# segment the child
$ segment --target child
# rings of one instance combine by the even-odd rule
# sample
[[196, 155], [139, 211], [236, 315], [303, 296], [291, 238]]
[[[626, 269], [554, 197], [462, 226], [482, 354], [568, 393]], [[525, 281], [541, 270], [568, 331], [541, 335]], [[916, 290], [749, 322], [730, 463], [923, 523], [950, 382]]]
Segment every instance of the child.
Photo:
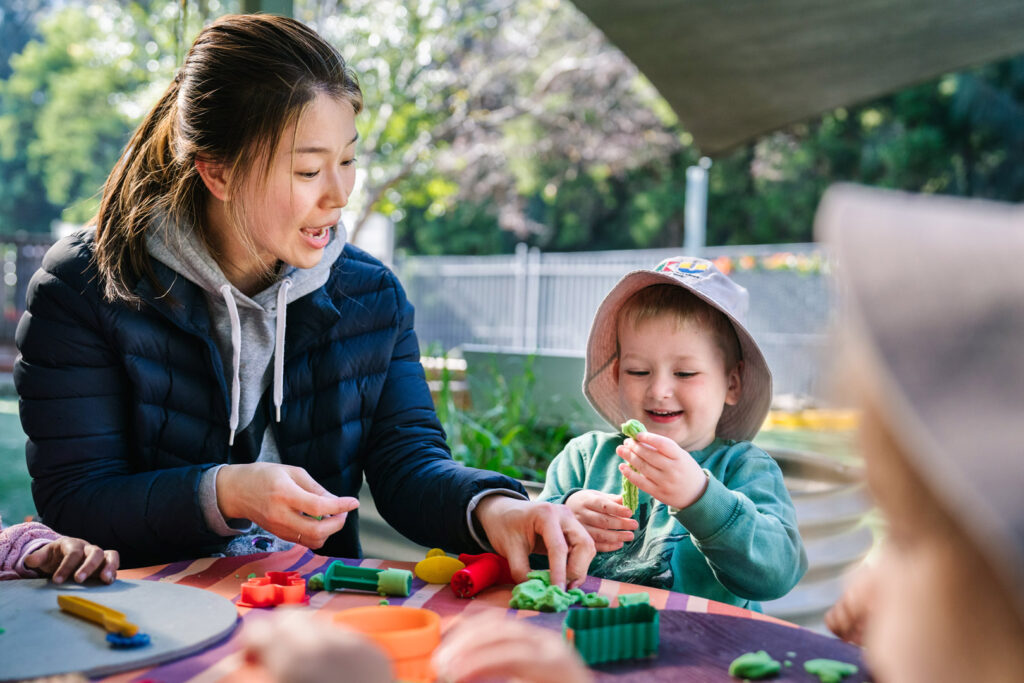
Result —
[[592, 540], [567, 509], [529, 500], [517, 480], [460, 465], [451, 458], [419, 360], [412, 307], [395, 275], [378, 260], [347, 243], [339, 219], [356, 181], [356, 118], [364, 105], [358, 82], [337, 49], [296, 19], [261, 14], [224, 16], [200, 31], [176, 76], [137, 129], [106, 182], [94, 226], [55, 243], [32, 279], [17, 336], [20, 355], [14, 372], [36, 505], [47, 525], [118, 549], [128, 567], [216, 554], [277, 549], [274, 539], [304, 545], [334, 557], [360, 557], [356, 500], [365, 476], [382, 516], [399, 531], [420, 544], [466, 553], [492, 549], [506, 556], [520, 581], [528, 570], [528, 557], [539, 541], [550, 550], [553, 582], [581, 583], [594, 550]]
[[925, 197], [847, 187], [829, 191], [819, 212], [819, 227], [833, 243], [853, 314], [844, 336], [850, 343], [843, 369], [863, 406], [862, 447], [870, 486], [891, 526], [877, 565], [857, 579], [832, 615], [830, 626], [854, 639], [863, 625], [867, 656], [877, 679], [899, 683], [973, 681], [992, 683], [1020, 681], [1024, 667], [1024, 440], [1021, 418], [1024, 413], [1024, 288], [1024, 234], [1019, 208], [981, 202]]
[[38, 577], [42, 575], [50, 575], [53, 582], [59, 584], [71, 577], [78, 584], [95, 577], [108, 585], [115, 580], [119, 562], [118, 552], [111, 550], [104, 550], [81, 539], [59, 535], [47, 526], [36, 522], [25, 522], [0, 529], [0, 580]]
[[[550, 465], [541, 499], [565, 503], [593, 536], [598, 553], [589, 570], [595, 576], [674, 590], [758, 610], [758, 602], [786, 595], [804, 573], [807, 564], [792, 505], [779, 468], [770, 456], [749, 442], [765, 419], [771, 399], [771, 375], [759, 348], [739, 319], [746, 309], [747, 293], [704, 259], [673, 258], [652, 269], [627, 274], [605, 298], [596, 315], [588, 342], [584, 393], [598, 412], [614, 426], [635, 417], [648, 429], [631, 440], [618, 433], [591, 432], [572, 440]], [[641, 490], [635, 515], [621, 500], [623, 475]]]

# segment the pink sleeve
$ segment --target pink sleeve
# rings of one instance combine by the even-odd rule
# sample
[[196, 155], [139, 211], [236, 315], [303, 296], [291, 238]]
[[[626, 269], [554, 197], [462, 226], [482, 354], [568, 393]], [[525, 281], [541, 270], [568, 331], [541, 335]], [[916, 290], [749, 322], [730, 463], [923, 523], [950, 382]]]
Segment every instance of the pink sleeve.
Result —
[[59, 534], [43, 524], [35, 522], [26, 522], [13, 525], [0, 530], [0, 580], [20, 578], [33, 578], [39, 576], [35, 571], [25, 568], [23, 560], [27, 555], [53, 540], [60, 538]]

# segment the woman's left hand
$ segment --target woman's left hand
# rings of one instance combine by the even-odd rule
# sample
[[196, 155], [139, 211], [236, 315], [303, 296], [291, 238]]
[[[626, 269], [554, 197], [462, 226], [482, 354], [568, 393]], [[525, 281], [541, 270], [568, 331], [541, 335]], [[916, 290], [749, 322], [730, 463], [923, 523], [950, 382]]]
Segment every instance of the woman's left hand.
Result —
[[481, 500], [473, 513], [484, 528], [488, 540], [496, 552], [508, 561], [513, 580], [523, 582], [530, 570], [528, 559], [530, 552], [547, 553], [552, 584], [572, 588], [584, 582], [591, 561], [596, 553], [594, 541], [569, 508], [563, 505], [522, 500], [499, 494], [491, 494]]

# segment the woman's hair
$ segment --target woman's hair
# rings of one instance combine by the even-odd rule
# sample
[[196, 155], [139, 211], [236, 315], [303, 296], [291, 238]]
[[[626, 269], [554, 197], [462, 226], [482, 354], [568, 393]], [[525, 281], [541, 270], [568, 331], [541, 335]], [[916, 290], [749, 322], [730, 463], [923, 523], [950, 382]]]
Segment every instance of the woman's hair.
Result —
[[[205, 27], [195, 40], [173, 82], [138, 127], [106, 181], [97, 215], [95, 259], [104, 296], [111, 301], [139, 302], [132, 290], [140, 277], [154, 278], [145, 244], [146, 230], [155, 219], [165, 219], [172, 225], [193, 225], [210, 248], [203, 222], [208, 192], [194, 165], [197, 158], [224, 165], [230, 189], [249, 176], [265, 180], [283, 131], [297, 120], [307, 105], [320, 93], [351, 103], [356, 114], [362, 109], [362, 94], [356, 79], [339, 52], [304, 24], [289, 18], [267, 15], [228, 15]], [[241, 240], [252, 248], [251, 237], [242, 230], [238, 206], [230, 207]]]
[[733, 369], [742, 359], [739, 341], [734, 327], [730, 321], [722, 312], [682, 287], [670, 284], [656, 284], [640, 289], [625, 301], [619, 311], [617, 325], [627, 322], [635, 327], [642, 322], [666, 315], [674, 317], [678, 325], [695, 323], [711, 332], [717, 345], [724, 355], [726, 371]]

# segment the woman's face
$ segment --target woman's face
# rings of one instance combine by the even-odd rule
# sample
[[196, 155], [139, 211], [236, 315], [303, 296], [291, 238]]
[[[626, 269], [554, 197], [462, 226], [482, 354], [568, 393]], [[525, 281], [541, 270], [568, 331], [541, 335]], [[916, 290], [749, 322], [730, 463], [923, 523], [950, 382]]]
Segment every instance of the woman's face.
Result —
[[298, 268], [310, 268], [318, 264], [330, 239], [330, 232], [339, 220], [341, 210], [347, 203], [355, 181], [355, 143], [357, 138], [354, 109], [349, 102], [320, 93], [302, 113], [297, 123], [284, 129], [264, 184], [252, 174], [241, 182], [228, 201], [236, 202], [256, 249], [254, 256], [224, 221], [212, 221], [215, 243], [222, 256], [222, 266], [231, 281], [245, 291], [237, 280], [247, 283], [260, 279], [280, 261]]
[[902, 452], [871, 408], [865, 411], [862, 440], [870, 485], [890, 525], [875, 577], [876, 592], [866, 630], [866, 655], [877, 681], [881, 683], [933, 683], [973, 681], [993, 682], [1019, 680], [1021, 662], [1020, 627], [998, 588], [993, 575], [968, 539], [909, 468]]

